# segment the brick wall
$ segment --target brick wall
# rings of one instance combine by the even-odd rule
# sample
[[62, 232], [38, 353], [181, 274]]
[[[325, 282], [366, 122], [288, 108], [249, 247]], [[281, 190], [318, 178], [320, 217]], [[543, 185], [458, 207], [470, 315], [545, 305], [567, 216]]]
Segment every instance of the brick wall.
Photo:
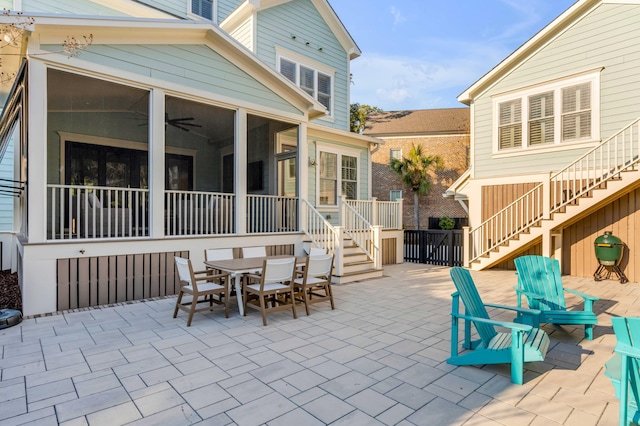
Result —
[[402, 190], [404, 205], [403, 219], [404, 227], [408, 229], [415, 229], [414, 216], [414, 194], [403, 185], [399, 176], [390, 170], [389, 166], [391, 149], [401, 148], [403, 156], [407, 155], [413, 143], [422, 144], [426, 155], [439, 155], [443, 160], [444, 166], [443, 170], [432, 173], [432, 191], [426, 196], [419, 197], [420, 215], [420, 227], [425, 230], [428, 225], [428, 218], [447, 216], [454, 218], [462, 218], [468, 216], [457, 201], [443, 198], [442, 195], [447, 189], [467, 168], [467, 151], [470, 141], [469, 134], [460, 136], [430, 136], [407, 138], [390, 138], [378, 137], [386, 142], [372, 157], [372, 182], [373, 186], [372, 195], [380, 200], [389, 200], [391, 190]]

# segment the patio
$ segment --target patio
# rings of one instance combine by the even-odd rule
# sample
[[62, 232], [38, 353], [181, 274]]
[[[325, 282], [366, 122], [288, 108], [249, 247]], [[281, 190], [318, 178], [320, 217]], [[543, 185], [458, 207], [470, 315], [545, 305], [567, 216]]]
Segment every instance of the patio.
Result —
[[[260, 315], [251, 311], [241, 318], [234, 303], [228, 320], [221, 309], [195, 315], [191, 327], [187, 328], [185, 313], [172, 320], [175, 297], [26, 319], [20, 325], [0, 331], [0, 424], [136, 424], [289, 425], [293, 424], [404, 425], [617, 425], [618, 405], [612, 385], [603, 374], [603, 363], [610, 358], [615, 343], [610, 316], [640, 316], [638, 284], [565, 277], [565, 286], [601, 297], [595, 306], [600, 321], [593, 341], [582, 340], [583, 330], [545, 326], [552, 342], [545, 362], [528, 364], [523, 387], [510, 383], [508, 366], [454, 367], [445, 363], [449, 350], [452, 283], [447, 268], [413, 264], [385, 266], [385, 277], [334, 287], [336, 311], [325, 304], [314, 305], [308, 318], [300, 308], [297, 321], [287, 312], [269, 314], [269, 326], [263, 327]], [[472, 272], [484, 301], [515, 305], [515, 274], [508, 271]]]

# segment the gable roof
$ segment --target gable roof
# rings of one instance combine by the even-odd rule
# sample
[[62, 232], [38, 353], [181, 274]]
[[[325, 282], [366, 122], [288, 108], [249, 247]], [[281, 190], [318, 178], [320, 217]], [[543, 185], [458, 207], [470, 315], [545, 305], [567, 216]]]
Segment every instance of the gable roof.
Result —
[[497, 82], [513, 69], [526, 60], [562, 33], [579, 20], [595, 7], [604, 2], [631, 3], [637, 4], [637, 0], [578, 0], [564, 12], [487, 73], [458, 96], [458, 101], [463, 103], [469, 105], [473, 99]]
[[[354, 40], [349, 33], [327, 0], [310, 0], [332, 31], [346, 52], [351, 60], [361, 56], [361, 51]], [[231, 13], [220, 25], [225, 31], [230, 33], [236, 28], [247, 20], [255, 12], [273, 7], [296, 0], [244, 0], [242, 4]]]
[[56, 45], [70, 32], [78, 34], [91, 34], [95, 36], [94, 45], [98, 39], [105, 44], [135, 44], [136, 41], [143, 44], [202, 44], [221, 54], [229, 61], [295, 107], [308, 114], [309, 119], [326, 115], [326, 108], [283, 76], [266, 65], [225, 32], [212, 23], [181, 20], [176, 20], [103, 17], [51, 16], [47, 17], [39, 17], [33, 28], [38, 32], [40, 43]]
[[364, 134], [378, 137], [391, 136], [426, 135], [465, 134], [470, 134], [470, 112], [469, 108], [446, 108], [444, 109], [410, 110], [373, 113], [368, 116], [364, 130]]

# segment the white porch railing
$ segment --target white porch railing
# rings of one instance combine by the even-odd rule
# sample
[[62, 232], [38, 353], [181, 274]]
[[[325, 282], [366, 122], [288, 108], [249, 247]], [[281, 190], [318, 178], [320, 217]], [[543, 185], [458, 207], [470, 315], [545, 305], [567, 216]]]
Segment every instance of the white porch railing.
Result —
[[149, 236], [148, 219], [148, 190], [144, 189], [48, 184], [47, 215], [47, 238], [51, 240], [61, 240], [93, 238], [116, 238], [145, 237]]
[[165, 192], [165, 234], [171, 236], [198, 235], [214, 235], [231, 234], [235, 232], [235, 194], [191, 191], [180, 191], [170, 190]]
[[372, 225], [380, 225], [383, 229], [392, 230], [402, 229], [402, 200], [396, 201], [379, 201], [374, 197], [370, 200], [346, 200], [344, 201], [363, 217]]
[[639, 162], [640, 148], [640, 119], [638, 119], [558, 172], [553, 174], [547, 179], [472, 230], [469, 235], [469, 259], [471, 263], [542, 220], [549, 218], [551, 214], [560, 211], [566, 206], [617, 175], [624, 170], [634, 167]]
[[267, 195], [247, 195], [247, 200], [246, 225], [247, 233], [276, 233], [299, 232], [298, 219], [298, 197], [290, 197]]

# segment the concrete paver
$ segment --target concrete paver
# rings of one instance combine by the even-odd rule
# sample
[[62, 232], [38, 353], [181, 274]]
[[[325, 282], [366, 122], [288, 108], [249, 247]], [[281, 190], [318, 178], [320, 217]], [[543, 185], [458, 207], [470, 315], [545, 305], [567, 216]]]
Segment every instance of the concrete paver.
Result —
[[[269, 326], [263, 327], [260, 315], [250, 311], [245, 318], [233, 310], [227, 320], [217, 312], [195, 314], [192, 326], [187, 328], [185, 314], [171, 319], [175, 297], [27, 318], [19, 325], [0, 331], [0, 424], [117, 424], [290, 425], [465, 425], [584, 425], [605, 426], [617, 424], [618, 404], [611, 382], [603, 375], [604, 363], [611, 357], [616, 341], [611, 328], [611, 316], [640, 316], [640, 287], [637, 283], [621, 284], [616, 281], [595, 282], [588, 278], [564, 277], [564, 286], [601, 297], [594, 305], [599, 319], [593, 342], [584, 340], [582, 327], [543, 326], [552, 341], [545, 361], [526, 365], [524, 386], [511, 384], [509, 365], [456, 367], [446, 364], [450, 348], [451, 283], [448, 268], [414, 264], [388, 265], [382, 278], [333, 287], [337, 308], [332, 311], [328, 304], [312, 305], [310, 317], [303, 314], [295, 321], [288, 312], [269, 314]], [[485, 303], [515, 305], [515, 276], [512, 271], [471, 272]], [[491, 310], [498, 320], [511, 320], [509, 314]]]

